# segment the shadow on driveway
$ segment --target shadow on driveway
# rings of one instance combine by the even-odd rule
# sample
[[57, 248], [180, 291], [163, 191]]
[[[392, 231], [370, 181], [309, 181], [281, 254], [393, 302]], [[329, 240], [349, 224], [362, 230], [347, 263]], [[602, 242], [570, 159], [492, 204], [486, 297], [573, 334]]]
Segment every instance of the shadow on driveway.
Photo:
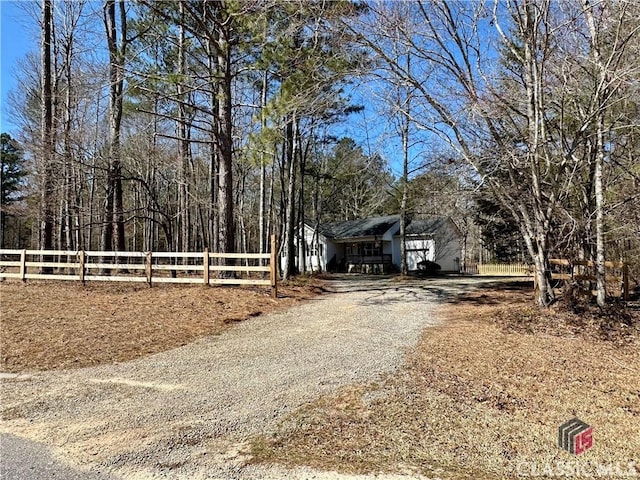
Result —
[[361, 292], [371, 294], [361, 303], [370, 305], [395, 303], [420, 302], [428, 300], [454, 304], [465, 300], [460, 298], [460, 294], [476, 291], [496, 289], [518, 291], [525, 289], [533, 289], [532, 281], [522, 277], [488, 277], [453, 275], [446, 275], [424, 278], [416, 277], [402, 278], [397, 275], [336, 274], [324, 278], [325, 284], [323, 290], [327, 293], [350, 293]]

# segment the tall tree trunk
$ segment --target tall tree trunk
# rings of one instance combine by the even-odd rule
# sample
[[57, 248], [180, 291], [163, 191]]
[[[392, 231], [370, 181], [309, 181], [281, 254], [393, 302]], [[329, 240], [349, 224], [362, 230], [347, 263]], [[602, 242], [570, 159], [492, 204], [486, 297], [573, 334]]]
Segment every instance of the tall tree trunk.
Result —
[[296, 138], [297, 122], [294, 115], [287, 123], [286, 127], [285, 144], [286, 153], [285, 158], [288, 169], [287, 184], [285, 222], [284, 234], [285, 256], [283, 267], [283, 279], [286, 280], [295, 272], [295, 193], [296, 169], [295, 160], [297, 155], [295, 151], [297, 144]]
[[[219, 87], [218, 83], [214, 81], [211, 86], [210, 99], [211, 123], [210, 172], [210, 210], [209, 225], [210, 229], [209, 238], [209, 247], [217, 251], [219, 243], [219, 216], [218, 207], [219, 173], [219, 149], [217, 144], [218, 140], [219, 120], [217, 117], [219, 99], [218, 94]], [[217, 66], [217, 57], [215, 53], [216, 49], [213, 37], [210, 37], [207, 44], [208, 52], [208, 68], [212, 78], [216, 79]]]
[[[259, 219], [259, 253], [264, 253], [266, 237], [265, 232], [265, 193], [266, 171], [266, 153], [262, 147], [260, 157], [260, 164]], [[268, 83], [268, 71], [265, 69], [263, 76], [261, 96], [261, 127], [262, 131], [266, 131], [267, 118], [266, 111]], [[263, 261], [261, 258], [258, 264], [263, 265]]]
[[[242, 169], [240, 183], [240, 193], [238, 202], [239, 206], [240, 240], [241, 249], [242, 253], [248, 253], [248, 236], [246, 227], [245, 216], [245, 205], [246, 185], [247, 169]], [[249, 267], [249, 260], [248, 257], [245, 261], [245, 266]]]
[[106, 194], [104, 200], [102, 223], [102, 228], [100, 240], [100, 251], [109, 251], [113, 250], [113, 231], [114, 209], [114, 196], [113, 189], [114, 183], [112, 170], [109, 167], [107, 177]]
[[276, 230], [277, 226], [273, 227], [274, 219], [274, 192], [275, 180], [276, 152], [277, 150], [274, 144], [271, 163], [269, 183], [268, 200], [267, 220], [266, 231], [266, 237], [269, 238]]
[[65, 2], [62, 7], [66, 18], [64, 26], [61, 45], [64, 69], [60, 75], [64, 75], [66, 87], [64, 103], [64, 113], [60, 115], [63, 119], [63, 141], [65, 180], [64, 191], [64, 213], [65, 235], [64, 239], [65, 249], [74, 250], [83, 248], [81, 223], [81, 217], [82, 188], [83, 184], [81, 167], [75, 162], [72, 137], [73, 133], [74, 101], [75, 86], [73, 65], [76, 60], [75, 55], [75, 35], [78, 22], [81, 16], [84, 6], [83, 2]]
[[103, 240], [100, 245], [105, 251], [114, 247], [118, 250], [126, 250], [125, 238], [121, 155], [121, 124], [123, 109], [123, 94], [125, 59], [127, 43], [127, 25], [125, 5], [124, 0], [117, 0], [119, 21], [116, 20], [116, 0], [106, 0], [104, 7], [104, 19], [109, 55], [109, 173], [107, 192], [107, 198], [105, 202], [104, 230], [112, 230], [111, 234], [103, 231]]
[[606, 303], [606, 278], [604, 232], [604, 215], [603, 172], [605, 156], [605, 116], [608, 93], [607, 68], [601, 57], [599, 37], [593, 13], [593, 6], [585, 0], [583, 4], [591, 37], [591, 55], [596, 68], [596, 86], [593, 105], [596, 110], [594, 118], [596, 139], [595, 143], [593, 180], [594, 186], [596, 221], [596, 280], [597, 302], [598, 306], [604, 307]]
[[[94, 249], [95, 242], [94, 227], [96, 215], [96, 198], [97, 184], [98, 158], [94, 156], [89, 170], [91, 179], [90, 182], [88, 204], [89, 215], [88, 216], [88, 223], [89, 223], [87, 235], [88, 241], [86, 246], [90, 251]], [[95, 128], [93, 138], [93, 146], [94, 151], [98, 151], [100, 142], [100, 119], [101, 105], [100, 98], [98, 98], [96, 103], [95, 122]], [[104, 226], [101, 231], [99, 229], [99, 235], [97, 240], [99, 241], [97, 248], [102, 250], [101, 240], [102, 234], [105, 230]]]
[[541, 66], [537, 57], [538, 33], [537, 26], [539, 13], [534, 5], [527, 4], [523, 6], [524, 53], [525, 63], [524, 67], [527, 98], [527, 107], [528, 135], [527, 142], [528, 150], [527, 154], [529, 166], [531, 170], [533, 207], [534, 217], [534, 238], [532, 256], [538, 270], [538, 284], [537, 300], [540, 305], [547, 306], [553, 302], [555, 297], [551, 282], [551, 276], [548, 253], [551, 207], [547, 206], [542, 194], [541, 175], [541, 164], [546, 161], [545, 156], [545, 147], [546, 135]]
[[596, 277], [597, 303], [599, 307], [604, 307], [606, 302], [606, 279], [605, 256], [604, 233], [604, 210], [603, 177], [604, 151], [602, 125], [602, 119], [598, 118], [598, 141], [601, 145], [596, 156], [595, 183], [596, 217]]
[[[306, 221], [304, 204], [305, 200], [305, 177], [306, 161], [308, 154], [307, 149], [303, 149], [301, 144], [299, 145], [298, 150], [300, 158], [300, 179], [298, 217], [297, 228], [299, 242], [299, 246], [298, 250], [299, 254], [300, 272], [305, 274], [307, 270], [307, 247], [306, 236], [304, 226]], [[299, 144], [301, 141], [300, 136], [298, 136]]]
[[[311, 199], [312, 199], [312, 212], [313, 224], [312, 249], [316, 254], [318, 271], [322, 271], [326, 268], [326, 264], [323, 264], [322, 257], [324, 256], [320, 254], [319, 231], [319, 227], [320, 221], [319, 217], [320, 183], [320, 167], [316, 166], [314, 173], [314, 179], [313, 179]], [[311, 262], [311, 270], [313, 273], [314, 266], [312, 257]]]
[[[53, 200], [54, 193], [53, 176], [53, 103], [51, 46], [52, 28], [52, 0], [42, 0], [41, 68], [41, 122], [41, 141], [42, 145], [41, 162], [42, 179], [40, 245], [40, 249], [53, 249], [54, 214], [53, 209]], [[42, 271], [50, 271], [47, 266]]]
[[[403, 171], [401, 179], [400, 232], [400, 257], [401, 275], [408, 275], [406, 247], [406, 229], [408, 222], [407, 208], [408, 192], [409, 145], [411, 109], [411, 93], [408, 86], [401, 84], [398, 88], [398, 98], [397, 100], [400, 112], [399, 125], [402, 143]], [[404, 54], [406, 62], [405, 68], [409, 71], [411, 70], [411, 55], [407, 49]], [[401, 63], [401, 56], [397, 61]]]
[[71, 85], [71, 73], [69, 68], [67, 74], [67, 89], [65, 97], [65, 114], [64, 137], [64, 155], [65, 183], [64, 187], [65, 223], [66, 227], [65, 236], [65, 249], [72, 249], [77, 248], [77, 242], [74, 246], [74, 215], [77, 206], [75, 202], [76, 198], [73, 193], [73, 186], [75, 177], [73, 166], [73, 155], [71, 145]]
[[401, 180], [401, 196], [402, 194], [400, 209], [400, 247], [401, 275], [407, 275], [408, 271], [406, 253], [406, 237], [407, 215], [408, 183], [409, 144], [409, 111], [402, 115], [402, 130], [401, 135], [402, 139], [403, 161], [403, 172]]
[[222, 253], [234, 252], [233, 195], [232, 152], [233, 147], [232, 132], [232, 120], [231, 116], [232, 110], [231, 85], [232, 79], [230, 49], [228, 40], [225, 36], [227, 32], [222, 32], [218, 39], [218, 66], [220, 73], [221, 83], [219, 92], [218, 117], [219, 125], [218, 136], [219, 160], [220, 160], [218, 193], [219, 237], [218, 251]]
[[184, 80], [186, 73], [186, 53], [184, 21], [184, 2], [179, 2], [180, 21], [179, 28], [178, 51], [178, 66], [179, 80], [177, 86], [178, 103], [177, 101], [178, 112], [177, 127], [178, 147], [180, 166], [179, 197], [179, 239], [180, 244], [179, 249], [187, 252], [189, 248], [191, 227], [190, 222], [188, 196], [189, 198], [189, 167], [190, 147], [188, 137], [188, 126]]

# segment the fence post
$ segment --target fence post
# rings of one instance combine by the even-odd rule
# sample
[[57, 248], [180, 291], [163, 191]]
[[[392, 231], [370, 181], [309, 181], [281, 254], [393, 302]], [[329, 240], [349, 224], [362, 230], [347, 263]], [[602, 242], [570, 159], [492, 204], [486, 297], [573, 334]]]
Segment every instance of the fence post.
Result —
[[20, 263], [20, 277], [23, 282], [26, 282], [26, 250], [23, 249], [21, 252]]
[[623, 262], [623, 267], [622, 271], [623, 275], [623, 295], [624, 301], [630, 301], [629, 285], [628, 264], [624, 263]]
[[277, 278], [278, 274], [277, 259], [277, 253], [276, 236], [271, 234], [271, 241], [270, 264], [270, 270], [271, 292], [271, 297], [275, 299], [277, 296]]
[[146, 254], [145, 261], [145, 268], [147, 279], [149, 286], [152, 286], [152, 252], [150, 251]]
[[203, 281], [205, 285], [209, 285], [209, 249], [205, 247], [203, 255]]
[[78, 253], [78, 257], [79, 265], [78, 269], [79, 279], [82, 283], [84, 286], [85, 282], [85, 251], [81, 249]]

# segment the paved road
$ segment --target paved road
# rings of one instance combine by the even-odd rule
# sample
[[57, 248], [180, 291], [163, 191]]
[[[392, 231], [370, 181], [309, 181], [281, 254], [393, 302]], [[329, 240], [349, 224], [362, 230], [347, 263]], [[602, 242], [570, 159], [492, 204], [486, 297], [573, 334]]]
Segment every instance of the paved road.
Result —
[[112, 480], [119, 480], [117, 476], [85, 471], [68, 465], [55, 458], [50, 448], [41, 443], [31, 441], [9, 434], [0, 434], [0, 479], [5, 480]]
[[[269, 474], [262, 468], [247, 465], [246, 441], [253, 435], [272, 432], [289, 412], [346, 384], [371, 381], [401, 365], [406, 350], [414, 345], [425, 328], [435, 325], [434, 307], [458, 291], [473, 288], [478, 281], [466, 279], [418, 281], [407, 283], [372, 277], [346, 277], [328, 283], [331, 293], [284, 311], [244, 321], [218, 336], [206, 337], [187, 346], [127, 363], [69, 371], [41, 373], [28, 378], [2, 380], [3, 456], [5, 478], [30, 478], [145, 479], [168, 478], [175, 479], [222, 478], [227, 479], [282, 478], [283, 472]], [[308, 478], [292, 474], [290, 478]]]

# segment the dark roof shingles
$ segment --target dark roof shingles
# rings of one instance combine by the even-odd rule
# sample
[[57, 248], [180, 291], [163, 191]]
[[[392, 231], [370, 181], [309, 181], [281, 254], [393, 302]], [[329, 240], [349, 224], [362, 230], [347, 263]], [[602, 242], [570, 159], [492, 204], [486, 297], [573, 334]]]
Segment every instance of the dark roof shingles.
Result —
[[380, 236], [387, 232], [394, 224], [398, 222], [400, 217], [397, 215], [390, 215], [392, 216], [377, 217], [341, 222], [328, 223], [320, 226], [320, 231], [325, 237], [330, 238], [338, 239], [362, 237], [375, 236]]
[[[330, 239], [342, 239], [375, 236], [380, 236], [387, 232], [392, 226], [400, 220], [400, 215], [386, 216], [323, 224], [319, 228], [321, 234]], [[410, 222], [405, 231], [406, 235], [418, 235], [433, 234], [446, 227], [448, 221], [448, 217], [434, 217], [425, 219], [415, 219]], [[392, 232], [396, 234], [399, 232]]]
[[406, 227], [405, 232], [408, 235], [416, 235], [433, 234], [444, 228], [447, 222], [447, 217], [432, 217], [434, 218], [422, 219], [418, 219], [414, 220]]

